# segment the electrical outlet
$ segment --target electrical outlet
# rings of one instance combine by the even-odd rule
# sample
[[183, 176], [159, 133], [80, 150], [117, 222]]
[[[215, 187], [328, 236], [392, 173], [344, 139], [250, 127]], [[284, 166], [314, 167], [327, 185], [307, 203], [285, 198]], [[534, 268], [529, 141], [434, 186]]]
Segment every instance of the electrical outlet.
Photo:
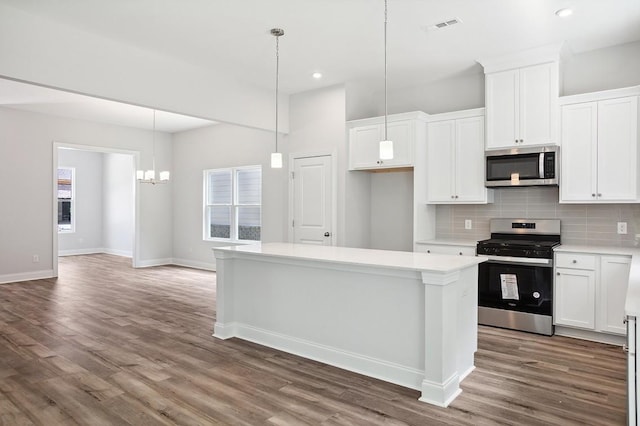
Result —
[[620, 234], [627, 234], [627, 223], [625, 222], [618, 222], [617, 225], [617, 233]]
[[465, 222], [465, 229], [468, 230], [472, 229], [472, 220], [468, 219], [466, 219]]
[[39, 261], [39, 256], [37, 255], [33, 255], [32, 258], [32, 262], [34, 263], [38, 263]]

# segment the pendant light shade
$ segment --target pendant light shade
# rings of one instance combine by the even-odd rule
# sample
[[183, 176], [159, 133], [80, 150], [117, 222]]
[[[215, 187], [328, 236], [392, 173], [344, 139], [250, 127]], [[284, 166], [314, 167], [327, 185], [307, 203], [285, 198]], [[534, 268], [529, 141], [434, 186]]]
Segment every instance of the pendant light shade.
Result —
[[385, 0], [384, 3], [384, 140], [379, 143], [379, 158], [382, 160], [389, 160], [394, 158], [393, 141], [389, 140], [388, 135], [388, 123], [387, 100], [387, 0]]
[[282, 168], [283, 166], [282, 154], [278, 152], [273, 152], [275, 153], [271, 153], [271, 168]]
[[152, 164], [152, 169], [144, 171], [142, 170], [136, 170], [136, 178], [138, 182], [143, 183], [149, 183], [154, 185], [160, 183], [167, 183], [170, 179], [170, 171], [163, 171], [159, 172], [159, 180], [156, 180], [155, 153], [155, 139], [156, 117], [156, 112], [157, 111], [153, 110], [153, 143], [152, 147], [153, 151]]
[[276, 40], [276, 70], [275, 93], [275, 152], [271, 154], [271, 168], [283, 168], [282, 154], [278, 152], [278, 103], [279, 81], [279, 37], [284, 35], [284, 30], [279, 28], [274, 28], [270, 30], [271, 35], [275, 36]]

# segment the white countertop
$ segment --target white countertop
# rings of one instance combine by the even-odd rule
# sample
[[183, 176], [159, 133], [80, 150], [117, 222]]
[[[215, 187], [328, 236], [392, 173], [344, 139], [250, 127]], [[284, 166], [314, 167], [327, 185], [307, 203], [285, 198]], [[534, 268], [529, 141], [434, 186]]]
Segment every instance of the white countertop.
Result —
[[265, 243], [231, 247], [221, 247], [213, 248], [214, 252], [222, 252], [251, 254], [274, 257], [356, 265], [383, 267], [395, 269], [418, 271], [449, 272], [463, 269], [484, 262], [487, 258], [479, 256], [442, 255], [411, 252], [366, 249], [330, 246], [284, 243]]
[[629, 282], [627, 289], [627, 294], [625, 304], [625, 314], [633, 316], [640, 317], [640, 249], [632, 247], [598, 246], [566, 245], [563, 244], [553, 249], [555, 252], [567, 252], [609, 255], [624, 255], [631, 256], [631, 260]]
[[433, 244], [442, 245], [461, 246], [476, 247], [478, 240], [450, 239], [434, 239], [428, 240], [416, 241], [416, 244]]

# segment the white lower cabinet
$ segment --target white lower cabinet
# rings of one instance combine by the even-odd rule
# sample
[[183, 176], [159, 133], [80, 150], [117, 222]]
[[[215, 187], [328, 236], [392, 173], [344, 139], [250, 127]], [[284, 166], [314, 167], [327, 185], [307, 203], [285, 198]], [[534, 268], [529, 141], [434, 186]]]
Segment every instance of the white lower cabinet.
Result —
[[629, 278], [630, 256], [622, 256], [563, 252], [555, 254], [554, 313], [554, 324], [605, 333], [624, 335], [626, 331], [623, 321], [624, 313], [624, 305]]

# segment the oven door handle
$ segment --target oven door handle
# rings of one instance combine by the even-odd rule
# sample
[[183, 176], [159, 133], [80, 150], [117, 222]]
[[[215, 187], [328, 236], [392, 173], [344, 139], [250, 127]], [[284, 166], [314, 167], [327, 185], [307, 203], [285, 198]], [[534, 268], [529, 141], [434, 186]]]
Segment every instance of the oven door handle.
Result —
[[551, 259], [530, 258], [520, 257], [503, 256], [481, 255], [487, 258], [489, 263], [513, 264], [533, 266], [548, 267], [553, 267], [553, 260]]

